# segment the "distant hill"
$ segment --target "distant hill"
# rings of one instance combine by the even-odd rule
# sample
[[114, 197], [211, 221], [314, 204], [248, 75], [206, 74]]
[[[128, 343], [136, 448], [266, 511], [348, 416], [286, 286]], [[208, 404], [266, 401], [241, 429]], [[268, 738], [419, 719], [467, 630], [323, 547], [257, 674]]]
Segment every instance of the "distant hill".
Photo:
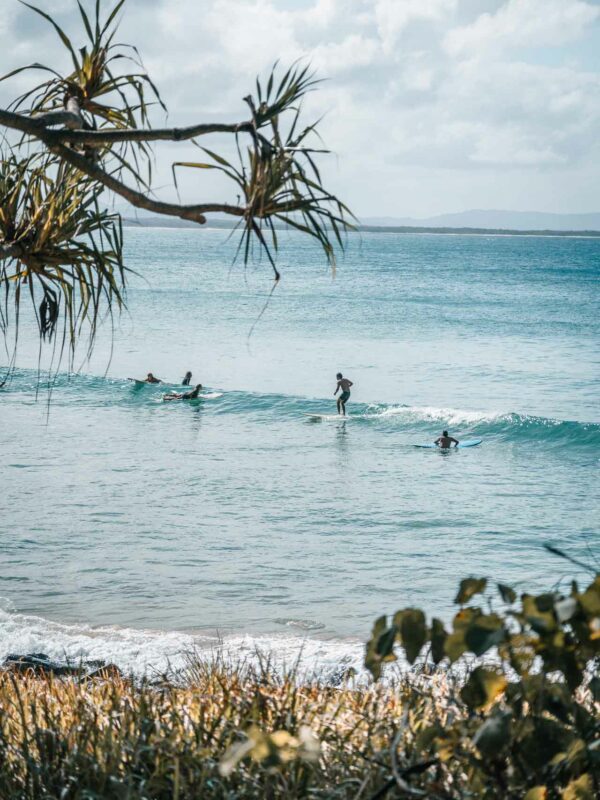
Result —
[[500, 210], [470, 210], [462, 212], [443, 214], [421, 219], [406, 217], [363, 217], [360, 222], [365, 226], [376, 227], [446, 228], [495, 229], [522, 231], [600, 231], [600, 213], [558, 214], [543, 212], [520, 212]]

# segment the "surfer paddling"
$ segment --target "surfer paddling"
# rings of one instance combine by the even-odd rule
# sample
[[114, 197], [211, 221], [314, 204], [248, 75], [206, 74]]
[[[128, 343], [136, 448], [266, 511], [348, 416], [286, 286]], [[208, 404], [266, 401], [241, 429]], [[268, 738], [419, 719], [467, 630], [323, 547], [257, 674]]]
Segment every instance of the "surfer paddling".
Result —
[[163, 383], [163, 381], [157, 378], [156, 378], [150, 371], [145, 379], [138, 379], [130, 378], [128, 379], [137, 382], [135, 383], [139, 383], [158, 384]]
[[194, 399], [198, 398], [199, 394], [203, 387], [202, 384], [197, 384], [195, 388], [189, 392], [183, 393], [169, 393], [164, 395], [163, 399], [167, 401], [170, 400], [187, 400]]
[[334, 394], [335, 397], [341, 389], [341, 393], [337, 400], [337, 406], [338, 414], [346, 416], [346, 411], [345, 406], [351, 395], [350, 389], [353, 385], [353, 382], [343, 376], [341, 372], [336, 374], [337, 384]]
[[450, 436], [449, 435], [447, 430], [444, 430], [442, 435], [433, 443], [443, 449], [447, 449], [451, 447], [454, 442], [454, 447], [458, 446], [459, 442], [458, 440]]

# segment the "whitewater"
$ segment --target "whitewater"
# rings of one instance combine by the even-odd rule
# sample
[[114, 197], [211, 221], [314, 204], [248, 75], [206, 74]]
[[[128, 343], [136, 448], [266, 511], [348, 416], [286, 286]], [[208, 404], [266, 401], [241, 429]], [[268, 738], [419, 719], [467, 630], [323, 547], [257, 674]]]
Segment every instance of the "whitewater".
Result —
[[[52, 353], [44, 351], [39, 372], [37, 343], [25, 319], [14, 371], [6, 355], [0, 379], [9, 378], [0, 393], [0, 654], [43, 652], [54, 658], [107, 660], [139, 675], [183, 668], [191, 652], [252, 659], [258, 649], [291, 664], [301, 652], [304, 662], [330, 670], [361, 665], [363, 642], [375, 617], [410, 604], [449, 618], [457, 582], [466, 575], [488, 575], [521, 590], [558, 584], [573, 569], [543, 548], [547, 542], [592, 565], [598, 565], [598, 479], [600, 466], [598, 278], [600, 274], [600, 241], [580, 239], [373, 234], [352, 237], [334, 278], [312, 246], [293, 233], [283, 239], [282, 279], [257, 323], [272, 286], [267, 264], [231, 267], [234, 246], [223, 231], [127, 229], [128, 263], [133, 271], [126, 310], [112, 334], [105, 324], [91, 360], [49, 365]], [[416, 449], [413, 445], [435, 439], [445, 427], [457, 438], [482, 438], [481, 447], [448, 453]], [[205, 385], [198, 402], [164, 403], [162, 394], [177, 387], [188, 368]], [[335, 373], [341, 369], [354, 383], [347, 421], [335, 419]], [[166, 382], [161, 386], [138, 386], [127, 379], [152, 371]], [[318, 422], [310, 414], [332, 415]]]

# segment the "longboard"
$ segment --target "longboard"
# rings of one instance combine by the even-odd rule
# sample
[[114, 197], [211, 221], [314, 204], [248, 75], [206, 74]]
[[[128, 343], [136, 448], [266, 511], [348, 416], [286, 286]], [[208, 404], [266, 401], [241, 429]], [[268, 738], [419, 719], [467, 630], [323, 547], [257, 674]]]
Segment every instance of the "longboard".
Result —
[[[482, 443], [482, 439], [474, 439], [472, 440], [467, 440], [459, 442], [456, 448], [460, 448], [471, 447], [476, 446]], [[413, 446], [419, 448], [437, 449], [441, 449], [448, 450], [455, 449], [454, 446], [447, 448], [442, 448], [435, 444], [431, 443], [427, 443], [423, 444], [417, 444]]]
[[315, 421], [326, 421], [345, 420], [350, 418], [349, 414], [345, 416], [338, 414], [323, 414], [309, 413], [305, 413], [306, 417]]

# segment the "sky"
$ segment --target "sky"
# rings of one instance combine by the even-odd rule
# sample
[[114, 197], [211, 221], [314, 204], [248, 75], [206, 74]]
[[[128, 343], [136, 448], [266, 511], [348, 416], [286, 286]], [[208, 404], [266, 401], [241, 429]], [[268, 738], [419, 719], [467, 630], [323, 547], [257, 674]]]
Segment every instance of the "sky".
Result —
[[[303, 112], [308, 123], [322, 116], [320, 131], [332, 155], [322, 157], [324, 182], [361, 217], [378, 216], [421, 217], [476, 208], [573, 213], [600, 211], [600, 0], [127, 0], [118, 39], [136, 45], [168, 105], [170, 126], [203, 121], [239, 121], [247, 117], [242, 97], [252, 91], [255, 75], [265, 75], [277, 59], [283, 65], [305, 58], [323, 80], [318, 90], [307, 98]], [[36, 60], [65, 71], [68, 67], [59, 41], [50, 27], [16, 0], [0, 0], [0, 40], [12, 43], [0, 49], [0, 73]], [[231, 195], [212, 173], [196, 170], [180, 174], [180, 192], [184, 201], [230, 200]], [[164, 199], [175, 199], [170, 166], [174, 160], [197, 160], [202, 155], [188, 143], [157, 148], [156, 192]], [[85, 43], [75, 0], [36, 0], [40, 7], [53, 13], [75, 42]], [[0, 84], [0, 104], [4, 106], [33, 81], [22, 75]], [[202, 144], [228, 152], [229, 142], [213, 136]], [[154, 124], [164, 124], [164, 117], [157, 115]]]

